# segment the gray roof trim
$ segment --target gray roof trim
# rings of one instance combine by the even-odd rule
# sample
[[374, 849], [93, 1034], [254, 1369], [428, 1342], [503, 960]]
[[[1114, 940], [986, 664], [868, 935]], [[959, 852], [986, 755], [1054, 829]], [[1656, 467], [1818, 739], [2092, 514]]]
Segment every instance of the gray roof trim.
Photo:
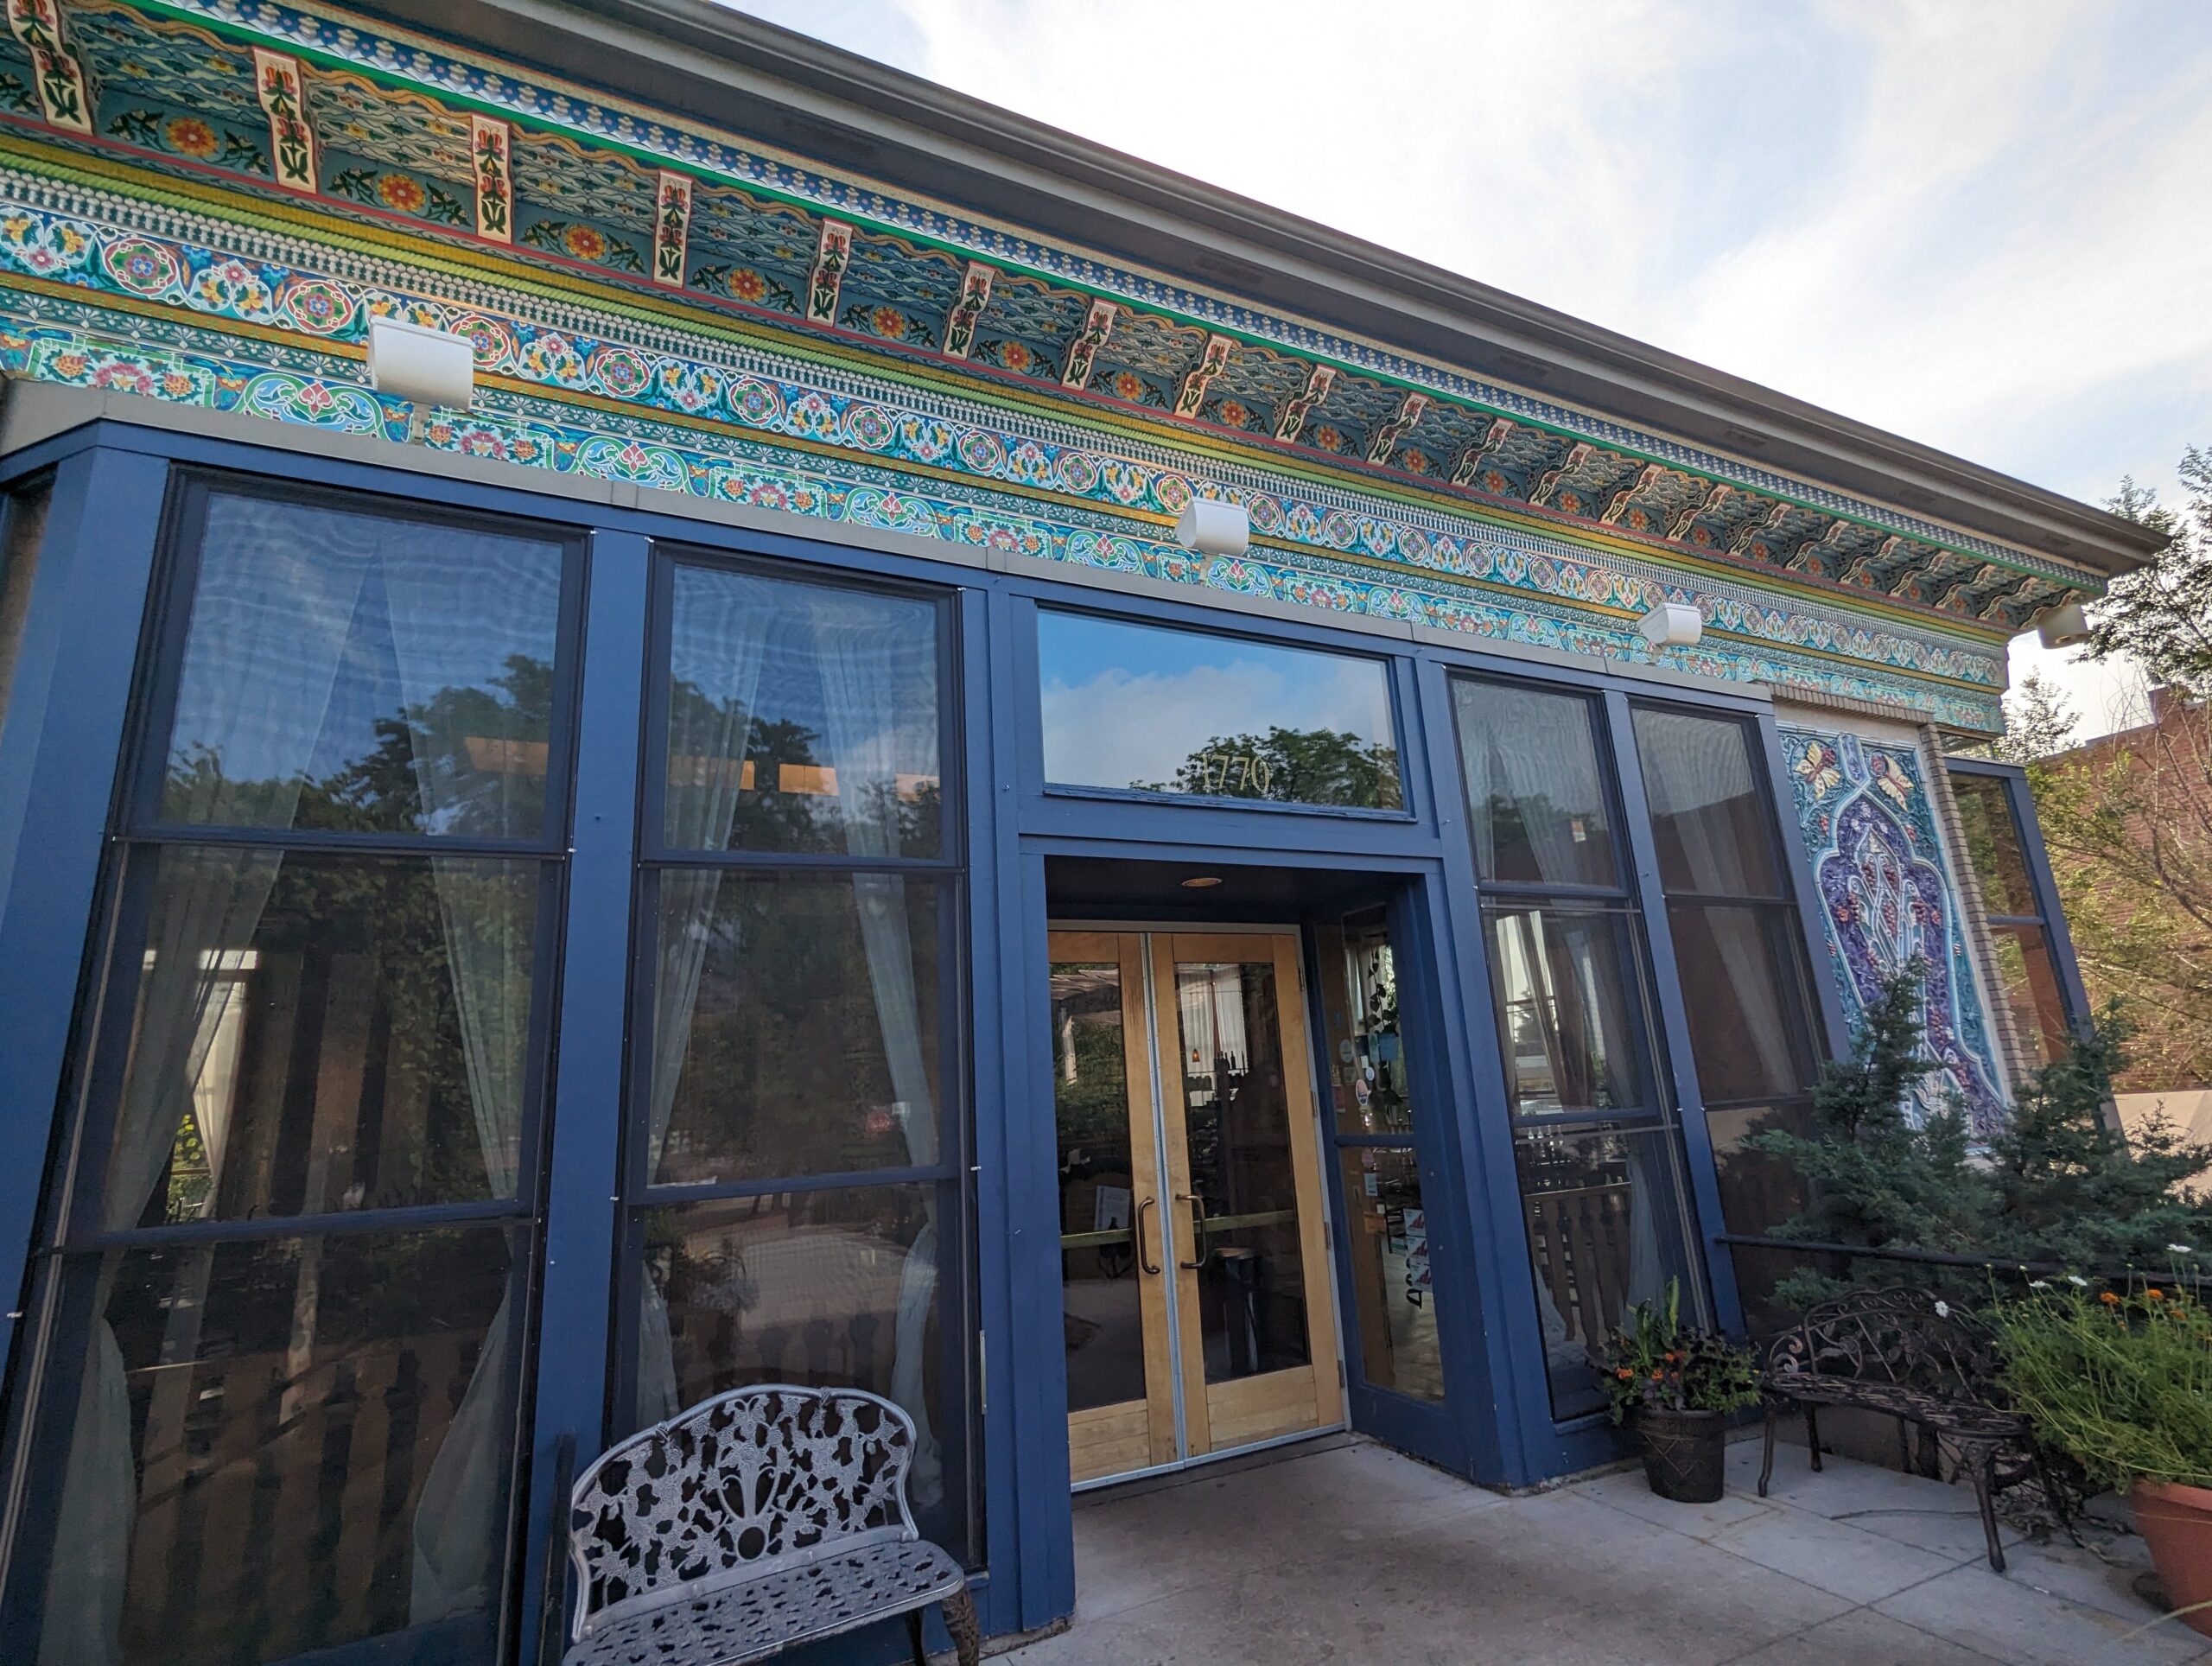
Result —
[[1305, 319], [1621, 421], [1645, 424], [1758, 469], [1779, 470], [2109, 574], [2133, 568], [2164, 545], [2161, 536], [2106, 512], [1092, 143], [842, 50], [702, 0], [600, 0], [588, 9], [567, 0], [362, 0], [356, 9], [551, 71], [566, 78], [1061, 241], [1189, 278], [1227, 300]]

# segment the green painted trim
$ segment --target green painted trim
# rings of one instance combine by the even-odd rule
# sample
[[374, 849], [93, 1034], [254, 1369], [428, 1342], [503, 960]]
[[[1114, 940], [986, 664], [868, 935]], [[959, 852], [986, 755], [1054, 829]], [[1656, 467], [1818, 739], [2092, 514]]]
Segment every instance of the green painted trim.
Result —
[[[120, 3], [244, 43], [264, 45], [321, 66], [458, 108], [493, 116], [518, 128], [559, 132], [595, 148], [615, 152], [657, 169], [675, 166], [823, 219], [836, 218], [861, 228], [967, 259], [982, 258], [983, 251], [855, 213], [835, 210], [802, 196], [716, 170], [706, 170], [572, 124], [519, 117], [511, 110], [378, 67], [366, 67], [228, 20], [213, 19], [163, 0], [118, 0]], [[1695, 479], [1785, 503], [1795, 508], [2055, 583], [2056, 578], [2031, 566], [2004, 559], [1784, 493], [1755, 489], [1630, 446], [1491, 405], [1344, 359], [1292, 351], [1265, 337], [1160, 307], [1139, 304], [1123, 295], [1029, 264], [992, 255], [989, 263], [1069, 291], [1105, 299], [1304, 362], [1329, 365], [1344, 373], [1427, 395], [1433, 398], [1606, 450]], [[735, 141], [639, 106], [637, 111], [656, 124], [690, 130], [714, 142], [741, 149]], [[619, 107], [622, 102], [578, 89], [588, 102]], [[436, 42], [442, 55], [465, 55], [448, 43]], [[2090, 599], [2105, 593], [2099, 584], [2081, 593]], [[496, 73], [514, 76], [521, 67], [506, 65]], [[1187, 280], [1163, 272], [1163, 279], [1183, 286]], [[1377, 350], [1396, 353], [1401, 350], [1377, 341]]]

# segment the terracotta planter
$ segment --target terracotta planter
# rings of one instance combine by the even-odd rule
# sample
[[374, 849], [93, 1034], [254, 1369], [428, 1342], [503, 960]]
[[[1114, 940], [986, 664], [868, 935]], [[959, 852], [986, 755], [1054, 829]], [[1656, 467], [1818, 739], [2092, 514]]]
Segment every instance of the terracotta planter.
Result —
[[1648, 1481], [1654, 1494], [1677, 1502], [1702, 1504], [1719, 1501], [1724, 1493], [1727, 1416], [1720, 1412], [1668, 1410], [1646, 1408], [1635, 1412], [1633, 1424], [1643, 1447]]
[[[2212, 1602], [2212, 1489], [2139, 1480], [2133, 1485], [2130, 1495], [2136, 1522], [2174, 1609]], [[2202, 1608], [2184, 1616], [2183, 1622], [2201, 1634], [2212, 1636], [2212, 1608]]]

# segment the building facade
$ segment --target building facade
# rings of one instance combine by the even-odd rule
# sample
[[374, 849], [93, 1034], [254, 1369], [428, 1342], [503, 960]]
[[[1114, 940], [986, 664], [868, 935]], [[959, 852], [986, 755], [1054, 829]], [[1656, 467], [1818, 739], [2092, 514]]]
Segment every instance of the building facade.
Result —
[[[1745, 1142], [1793, 1118], [1880, 980], [1919, 957], [1936, 1086], [1985, 1130], [2083, 1006], [2017, 771], [1948, 760], [1944, 741], [1997, 729], [2007, 639], [2156, 547], [2132, 525], [690, 0], [405, 0], [355, 10], [262, 0], [11, 0], [0, 58], [0, 486], [7, 494], [0, 614], [0, 1273], [19, 1294], [5, 1328], [0, 1631], [41, 1662], [550, 1660], [565, 1461], [742, 1382], [858, 1383], [918, 1420], [917, 1513], [969, 1567], [989, 1631], [1042, 1626], [1071, 1610], [1071, 1491], [1349, 1425], [1486, 1484], [1528, 1484], [1614, 1453], [1585, 1351], [1628, 1306], [1666, 1289], [1729, 1328], [1760, 1323], [1777, 1253], [1740, 1244], [1790, 1212], [1790, 1180]], [[468, 405], [421, 409], [376, 386], [363, 359], [377, 319], [467, 337], [475, 367]], [[1993, 917], [1969, 859], [2002, 817], [2030, 906]], [[1208, 554], [1173, 532], [1194, 500], [1242, 509], [1249, 544]], [[1696, 610], [1699, 640], [1653, 647], [1638, 622], [1665, 602]], [[2056, 1003], [2016, 996], [2028, 944]]]

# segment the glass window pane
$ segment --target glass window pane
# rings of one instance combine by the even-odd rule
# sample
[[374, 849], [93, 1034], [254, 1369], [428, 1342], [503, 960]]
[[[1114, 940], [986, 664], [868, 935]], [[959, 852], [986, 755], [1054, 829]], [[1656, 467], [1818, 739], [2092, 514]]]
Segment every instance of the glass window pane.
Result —
[[43, 481], [9, 495], [0, 511], [4, 521], [0, 544], [0, 731], [3, 733], [15, 672], [28, 615], [29, 600], [50, 498], [50, 484]]
[[1136, 1237], [1137, 1182], [1133, 1165], [1127, 1028], [1119, 963], [1054, 963], [1051, 970], [1056, 1124], [1058, 1154], [1062, 1275], [1069, 1410], [1077, 1411], [1143, 1399], [1147, 1392], [1143, 1333], [1137, 1266], [1142, 1251]]
[[682, 1184], [928, 1166], [939, 1161], [939, 943], [943, 886], [890, 873], [797, 877], [675, 868], [661, 870], [649, 1104], [644, 1124], [651, 1182]]
[[[1713, 1146], [1724, 1223], [1729, 1233], [1749, 1236], [1765, 1235], [1801, 1212], [1808, 1201], [1802, 1177], [1788, 1160], [1752, 1148], [1749, 1141], [1758, 1134], [1774, 1129], [1808, 1137], [1814, 1127], [1809, 1101], [1802, 1099], [1777, 1103], [1737, 1106], [1707, 1113], [1707, 1123]], [[1732, 1245], [1732, 1257], [1747, 1326], [1754, 1336], [1769, 1336], [1796, 1316], [1789, 1307], [1774, 1299], [1775, 1284], [1792, 1273], [1805, 1269], [1847, 1276], [1847, 1267], [1821, 1265], [1799, 1251]]]
[[1433, 1286], [1430, 1243], [1417, 1160], [1410, 1148], [1340, 1147], [1338, 1154], [1350, 1226], [1348, 1243], [1360, 1348], [1360, 1377], [1369, 1385], [1438, 1403], [1445, 1397]]
[[1968, 864], [1980, 889], [1986, 912], [1994, 916], [2033, 916], [2039, 911], [2013, 817], [2007, 782], [2001, 778], [1955, 771], [1949, 777], [1964, 830]]
[[669, 848], [931, 856], [940, 850], [939, 608], [930, 601], [810, 584], [722, 569], [678, 564], [674, 571], [664, 837]]
[[1046, 779], [1068, 785], [1335, 806], [1398, 810], [1403, 804], [1386, 667], [1381, 661], [1045, 610], [1038, 614]]
[[966, 1452], [965, 1326], [955, 1296], [958, 1276], [947, 1266], [957, 1196], [953, 1186], [898, 1185], [695, 1203], [643, 1211], [645, 1277], [638, 1319], [637, 1407], [632, 1422], [639, 1427], [734, 1387], [762, 1383], [859, 1387], [894, 1400], [915, 1419], [918, 1437], [909, 1492], [923, 1535], [972, 1561]]
[[1484, 881], [1614, 887], [1618, 882], [1607, 790], [1610, 766], [1601, 762], [1592, 702], [1586, 697], [1472, 678], [1455, 678], [1453, 694], [1459, 741], [1478, 874]]
[[1639, 1300], [1663, 1301], [1669, 1279], [1681, 1277], [1684, 1312], [1704, 1316], [1703, 1281], [1685, 1225], [1687, 1216], [1674, 1131], [1664, 1128], [1634, 1130], [1607, 1129], [1569, 1132], [1523, 1129], [1516, 1138], [1517, 1164], [1554, 1415], [1561, 1419], [1601, 1409], [1607, 1402], [1587, 1355]]
[[537, 864], [464, 858], [359, 859], [302, 855], [263, 847], [168, 847], [138, 861], [130, 890], [146, 900], [143, 950], [110, 974], [134, 1011], [129, 1065], [116, 1116], [104, 1216], [107, 1227], [453, 1203], [515, 1196], [525, 1105], [538, 902]]
[[1205, 1381], [1217, 1383], [1308, 1364], [1311, 1359], [1288, 1085], [1281, 1046], [1281, 993], [1272, 960], [1178, 963], [1174, 972], [1189, 1177], [1203, 1222], [1193, 1252], [1202, 1262], [1197, 1278]]
[[46, 1665], [121, 1659], [143, 1666], [286, 1659], [419, 1626], [425, 1632], [404, 1657], [493, 1658], [496, 1615], [506, 1581], [510, 1477], [519, 1358], [512, 1250], [504, 1229], [477, 1228], [388, 1236], [355, 1235], [118, 1251], [73, 1263], [61, 1305], [90, 1319], [67, 1476], [54, 1516], [50, 1584], [39, 1660]]
[[1776, 855], [1773, 819], [1755, 766], [1755, 731], [1741, 721], [1640, 706], [1633, 711], [1636, 737], [1664, 889], [1669, 893], [1779, 899], [1786, 894]]
[[1328, 1055], [1324, 1094], [1332, 1109], [1337, 1130], [1344, 1134], [1410, 1133], [1414, 1122], [1414, 1097], [1401, 1030], [1397, 967], [1384, 907], [1376, 906], [1344, 916], [1340, 921], [1317, 928], [1324, 1039]]
[[1809, 1031], [1809, 1013], [1797, 946], [1800, 927], [1795, 911], [1785, 905], [1672, 904], [1667, 909], [1700, 1088], [1707, 1104], [1793, 1095], [1810, 1088], [1818, 1072]]
[[209, 499], [161, 805], [162, 819], [180, 823], [531, 838], [544, 833], [563, 550], [557, 544], [426, 522], [219, 493]]
[[2017, 1029], [2034, 1051], [2038, 1065], [2052, 1063], [2066, 1051], [2072, 1040], [2064, 996], [2046, 935], [2038, 925], [1994, 925], [1990, 928], [1998, 963], [2002, 996], [2012, 1011]]
[[1538, 904], [1513, 906], [1492, 904], [1484, 909], [1490, 933], [1496, 1015], [1510, 1101], [1516, 1116], [1592, 1114], [1656, 1108], [1650, 1067], [1649, 1013], [1637, 966], [1631, 921], [1623, 912]]

